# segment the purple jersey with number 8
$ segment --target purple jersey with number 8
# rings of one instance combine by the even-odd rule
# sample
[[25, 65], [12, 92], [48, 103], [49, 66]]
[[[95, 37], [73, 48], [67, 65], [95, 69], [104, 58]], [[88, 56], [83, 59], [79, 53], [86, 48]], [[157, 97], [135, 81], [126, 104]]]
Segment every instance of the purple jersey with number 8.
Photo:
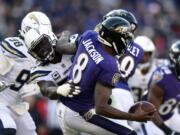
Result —
[[173, 111], [176, 106], [180, 103], [180, 97], [179, 99], [180, 91], [180, 84], [176, 77], [168, 66], [160, 66], [162, 67], [158, 67], [153, 73], [150, 80], [149, 85], [154, 84], [158, 85], [164, 92], [163, 102], [160, 107], [159, 109], [159, 113], [163, 119], [163, 120], [167, 120], [168, 119], [172, 116], [174, 112]]
[[90, 30], [88, 31], [87, 31], [79, 37], [78, 43], [79, 43], [77, 52], [76, 53], [70, 73], [69, 77], [69, 81], [71, 81], [75, 84], [80, 86], [81, 90], [80, 94], [72, 98], [64, 97], [60, 97], [61, 102], [65, 105], [69, 107], [71, 109], [77, 112], [82, 112], [87, 111], [90, 109], [94, 108], [94, 92], [96, 83], [99, 82], [105, 85], [114, 87], [113, 86], [118, 82], [120, 76], [118, 67], [118, 63], [116, 59], [116, 58], [111, 55], [104, 49], [102, 44], [98, 41], [98, 33], [94, 31]]

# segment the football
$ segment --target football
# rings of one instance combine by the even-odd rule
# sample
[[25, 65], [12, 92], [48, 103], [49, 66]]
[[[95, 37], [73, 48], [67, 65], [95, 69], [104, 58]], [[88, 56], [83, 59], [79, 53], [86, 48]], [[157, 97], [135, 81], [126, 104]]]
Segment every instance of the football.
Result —
[[155, 110], [155, 106], [151, 103], [146, 101], [138, 101], [140, 102], [136, 102], [133, 106], [132, 105], [128, 112], [130, 113], [134, 113], [139, 110], [140, 106], [142, 110], [146, 112], [152, 112], [150, 111]]

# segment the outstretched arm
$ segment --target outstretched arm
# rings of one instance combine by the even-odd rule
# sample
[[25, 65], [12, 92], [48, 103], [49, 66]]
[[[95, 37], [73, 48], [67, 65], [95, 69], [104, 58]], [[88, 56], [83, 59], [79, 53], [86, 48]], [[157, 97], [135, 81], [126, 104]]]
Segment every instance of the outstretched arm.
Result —
[[101, 83], [99, 82], [97, 82], [95, 89], [95, 105], [96, 113], [110, 118], [119, 119], [129, 120], [136, 121], [146, 121], [152, 119], [153, 116], [147, 115], [150, 113], [144, 112], [134, 113], [130, 113], [124, 112], [113, 107], [109, 105], [108, 106], [108, 101], [111, 94], [111, 90], [112, 88], [105, 86]]
[[78, 34], [70, 35], [72, 34], [68, 31], [63, 31], [59, 36], [57, 43], [56, 48], [55, 48], [58, 53], [63, 54], [75, 54], [77, 49], [76, 45], [76, 41], [78, 37]]
[[66, 97], [74, 97], [72, 96], [77, 95], [81, 92], [80, 91], [79, 87], [69, 84], [71, 83], [66, 83], [60, 86], [55, 86], [53, 82], [49, 81], [42, 81], [38, 82], [38, 84], [40, 88], [42, 95], [47, 97], [53, 100], [54, 100], [58, 99], [60, 95]]
[[41, 81], [39, 82], [38, 83], [38, 84], [40, 88], [40, 90], [43, 96], [45, 96], [53, 100], [59, 99], [58, 98], [59, 96], [56, 91], [57, 91], [57, 87], [55, 87], [54, 83], [49, 81]]

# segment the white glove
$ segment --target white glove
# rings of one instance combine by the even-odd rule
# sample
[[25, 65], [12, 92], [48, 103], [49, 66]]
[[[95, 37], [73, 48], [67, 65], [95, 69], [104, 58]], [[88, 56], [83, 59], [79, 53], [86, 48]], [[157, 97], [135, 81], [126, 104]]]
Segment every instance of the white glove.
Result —
[[66, 83], [62, 85], [57, 88], [57, 94], [61, 95], [65, 97], [73, 97], [74, 95], [78, 95], [80, 92], [80, 87], [78, 86], [73, 86], [75, 85], [68, 83]]

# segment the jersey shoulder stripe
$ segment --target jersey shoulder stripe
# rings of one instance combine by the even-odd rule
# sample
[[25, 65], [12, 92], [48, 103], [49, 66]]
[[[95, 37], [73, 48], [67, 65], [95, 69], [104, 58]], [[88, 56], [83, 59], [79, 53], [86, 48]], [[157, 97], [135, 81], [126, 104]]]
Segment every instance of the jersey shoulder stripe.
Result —
[[36, 79], [37, 78], [45, 76], [47, 76], [51, 71], [37, 70], [33, 72], [31, 72], [31, 75], [30, 82]]
[[15, 48], [10, 45], [7, 41], [2, 41], [1, 46], [8, 52], [22, 58], [26, 58], [26, 56], [21, 52]]

